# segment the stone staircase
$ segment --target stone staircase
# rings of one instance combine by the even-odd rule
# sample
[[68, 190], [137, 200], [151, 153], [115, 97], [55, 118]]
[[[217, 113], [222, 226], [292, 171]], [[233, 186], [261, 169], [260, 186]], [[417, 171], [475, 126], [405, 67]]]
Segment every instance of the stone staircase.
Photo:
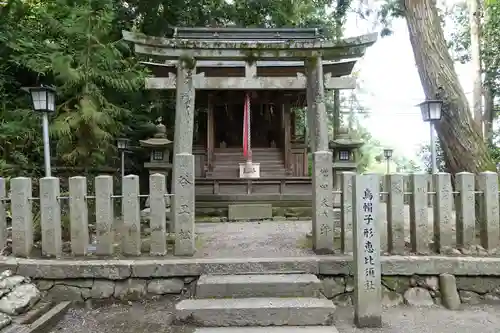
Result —
[[[207, 178], [239, 178], [239, 163], [245, 163], [242, 148], [216, 148], [214, 151], [214, 166], [213, 171], [207, 173]], [[281, 178], [286, 176], [283, 154], [280, 148], [252, 148], [252, 161], [256, 163], [260, 163], [261, 178]]]
[[313, 274], [252, 274], [250, 275], [202, 275], [197, 283], [195, 299], [182, 300], [176, 306], [176, 320], [197, 326], [196, 333], [222, 333], [226, 332], [259, 333], [339, 333], [332, 324], [335, 305], [321, 294], [321, 281]]

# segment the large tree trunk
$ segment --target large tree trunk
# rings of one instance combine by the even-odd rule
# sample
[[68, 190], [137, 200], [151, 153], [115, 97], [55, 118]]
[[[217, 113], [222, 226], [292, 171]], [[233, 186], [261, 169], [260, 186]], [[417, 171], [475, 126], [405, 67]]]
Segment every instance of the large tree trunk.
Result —
[[481, 56], [480, 35], [481, 37], [481, 13], [479, 5], [479, 0], [468, 0], [470, 32], [470, 38], [471, 60], [473, 84], [472, 98], [473, 110], [473, 116], [475, 121], [481, 129], [481, 136], [483, 133], [482, 97], [482, 79]]
[[435, 0], [404, 0], [404, 10], [414, 55], [421, 81], [427, 99], [440, 99], [444, 100], [442, 118], [435, 126], [446, 160], [447, 169], [454, 173], [465, 171], [474, 173], [496, 169], [480, 133], [480, 128], [473, 120], [469, 109], [469, 105], [454, 68], [453, 62], [449, 54], [437, 10]]

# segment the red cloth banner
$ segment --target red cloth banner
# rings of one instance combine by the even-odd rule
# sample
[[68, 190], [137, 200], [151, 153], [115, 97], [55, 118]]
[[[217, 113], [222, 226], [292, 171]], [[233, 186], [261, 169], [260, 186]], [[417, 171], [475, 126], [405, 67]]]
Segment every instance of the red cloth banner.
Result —
[[244, 111], [243, 132], [243, 154], [246, 159], [247, 160], [251, 160], [250, 141], [250, 135], [249, 131], [250, 127], [250, 97], [249, 93], [245, 93]]

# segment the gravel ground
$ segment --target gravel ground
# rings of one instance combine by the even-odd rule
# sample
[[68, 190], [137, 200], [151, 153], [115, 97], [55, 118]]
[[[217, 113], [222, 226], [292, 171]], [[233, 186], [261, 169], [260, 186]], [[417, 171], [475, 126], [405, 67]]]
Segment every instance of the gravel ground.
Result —
[[[403, 307], [385, 309], [383, 316], [383, 329], [356, 329], [352, 324], [354, 311], [350, 308], [337, 308], [335, 324], [340, 333], [408, 333], [412, 332], [419, 333], [469, 333], [473, 332], [490, 333], [496, 333], [500, 331], [500, 305], [483, 305], [467, 307], [459, 311], [450, 311], [441, 307], [421, 308], [422, 309]], [[157, 333], [193, 333], [193, 327], [174, 327], [170, 325], [172, 318], [173, 302], [162, 301], [159, 302], [134, 303], [130, 305], [110, 305], [95, 310], [71, 309], [64, 318], [54, 329], [46, 333]]]
[[290, 221], [274, 222], [268, 221], [266, 222], [200, 223], [196, 223], [196, 231], [200, 238], [196, 255], [198, 257], [234, 258], [239, 257], [274, 257], [307, 256], [315, 255], [311, 248], [306, 248], [306, 233], [311, 231], [311, 221]]
[[[196, 232], [200, 239], [197, 243], [196, 257], [215, 257], [219, 258], [232, 257], [274, 257], [307, 256], [314, 255], [310, 241], [306, 241], [306, 234], [312, 230], [312, 221], [275, 221], [253, 222], [207, 223], [196, 223]], [[386, 204], [381, 202], [379, 214], [379, 226], [381, 234], [381, 243], [385, 244], [387, 239]], [[405, 205], [405, 235], [409, 243], [410, 226], [409, 220], [409, 206]], [[432, 242], [433, 222], [433, 215], [432, 208], [428, 209], [429, 234], [428, 239]], [[450, 234], [455, 238], [454, 214], [451, 222], [448, 226]], [[340, 230], [335, 230], [337, 247], [340, 248]]]

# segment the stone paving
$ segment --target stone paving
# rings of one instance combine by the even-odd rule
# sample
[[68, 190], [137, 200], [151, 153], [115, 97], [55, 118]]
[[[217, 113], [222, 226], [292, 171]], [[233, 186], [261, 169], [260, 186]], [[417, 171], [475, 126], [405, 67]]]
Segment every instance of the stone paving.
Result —
[[[457, 311], [450, 311], [440, 307], [417, 308], [401, 307], [385, 309], [383, 313], [383, 327], [379, 329], [357, 329], [352, 325], [353, 319], [353, 310], [349, 308], [338, 308], [335, 314], [335, 325], [340, 333], [397, 333], [408, 332], [431, 333], [468, 333], [472, 332], [491, 333], [497, 333], [500, 326], [500, 305], [483, 305], [481, 306], [469, 306]], [[151, 332], [166, 333], [192, 333], [194, 328], [183, 326], [171, 326], [173, 307], [173, 302], [163, 301], [159, 303], [149, 302], [126, 305], [111, 305], [92, 310], [78, 309], [71, 309], [62, 321], [48, 333], [147, 333]]]

